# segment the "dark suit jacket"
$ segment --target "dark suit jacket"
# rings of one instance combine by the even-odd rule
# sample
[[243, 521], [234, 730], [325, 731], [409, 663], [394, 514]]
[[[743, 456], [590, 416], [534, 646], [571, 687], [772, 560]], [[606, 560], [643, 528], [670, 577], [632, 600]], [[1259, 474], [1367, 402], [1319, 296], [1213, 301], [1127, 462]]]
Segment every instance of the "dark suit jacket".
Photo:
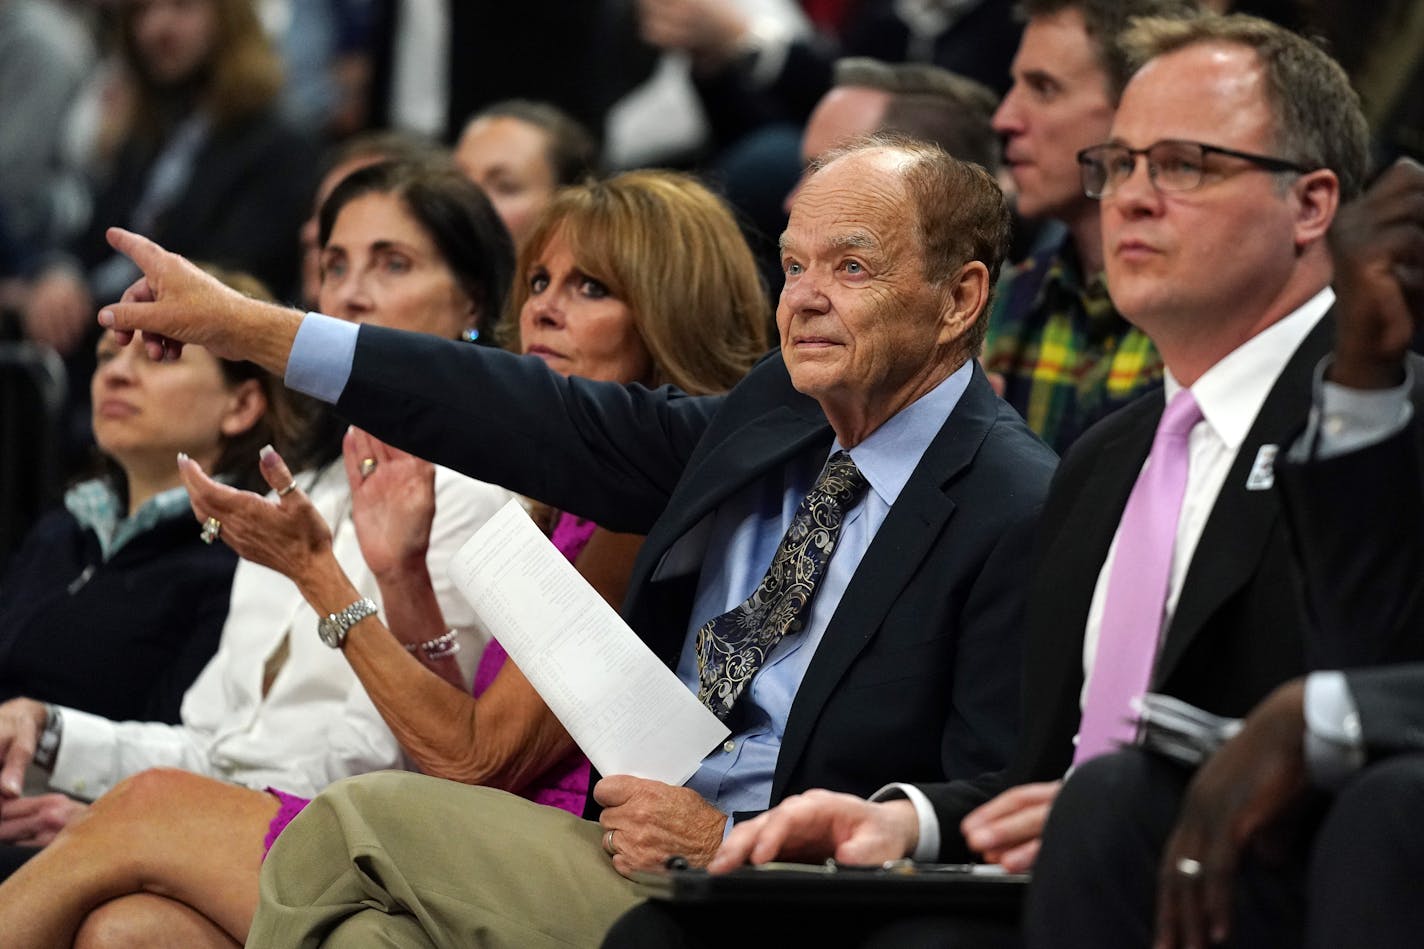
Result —
[[[1333, 338], [1333, 321], [1327, 316], [1300, 346], [1271, 390], [1230, 468], [1197, 547], [1154, 672], [1152, 688], [1221, 715], [1243, 716], [1275, 686], [1310, 669], [1306, 655], [1350, 649], [1312, 641], [1305, 618], [1302, 597], [1276, 490], [1247, 490], [1246, 481], [1261, 445], [1275, 444], [1284, 452], [1304, 426], [1311, 402], [1313, 373]], [[1083, 635], [1093, 590], [1125, 504], [1149, 450], [1165, 402], [1161, 392], [1147, 395], [1092, 427], [1071, 449], [1057, 473], [1042, 518], [1026, 615], [1023, 737], [1009, 770], [970, 781], [926, 786], [941, 825], [943, 860], [965, 859], [970, 855], [956, 827], [970, 809], [1007, 787], [1026, 782], [1060, 779], [1069, 767], [1080, 716]], [[1353, 665], [1379, 660], [1365, 650], [1355, 655]]]
[[1346, 677], [1349, 690], [1357, 708], [1367, 759], [1371, 761], [1397, 754], [1424, 751], [1424, 663], [1404, 663], [1346, 672]]
[[1390, 658], [1424, 658], [1424, 507], [1424, 358], [1413, 357], [1415, 415], [1407, 428], [1386, 441], [1325, 460], [1291, 461], [1278, 467], [1278, 479], [1295, 552], [1304, 580], [1308, 615], [1322, 648], [1308, 657], [1313, 668], [1337, 668]]
[[[928, 449], [875, 538], [832, 619], [790, 709], [771, 800], [815, 786], [867, 794], [891, 779], [944, 780], [1002, 766], [1015, 740], [1020, 589], [1034, 522], [1054, 464], [1053, 456], [991, 391], [976, 366], [969, 388]], [[386, 440], [475, 477], [501, 484], [619, 531], [648, 533], [632, 575], [623, 615], [664, 661], [674, 666], [685, 638], [710, 515], [724, 500], [794, 459], [826, 454], [834, 436], [817, 403], [794, 390], [780, 355], [769, 356], [726, 397], [690, 397], [669, 391], [561, 379], [535, 359], [362, 326], [351, 376], [337, 408], [356, 423]]]

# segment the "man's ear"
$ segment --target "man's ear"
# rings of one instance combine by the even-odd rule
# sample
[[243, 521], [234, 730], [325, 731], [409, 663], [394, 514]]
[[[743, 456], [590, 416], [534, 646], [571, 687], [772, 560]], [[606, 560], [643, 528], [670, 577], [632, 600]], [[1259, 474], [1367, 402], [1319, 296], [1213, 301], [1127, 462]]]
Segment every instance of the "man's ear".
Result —
[[991, 288], [989, 270], [982, 261], [972, 260], [963, 265], [958, 272], [948, 283], [944, 304], [941, 343], [949, 343], [961, 337], [972, 328], [979, 319], [986, 318], [985, 310]]
[[1300, 175], [1291, 187], [1291, 193], [1297, 209], [1295, 232], [1295, 241], [1298, 251], [1324, 238], [1340, 204], [1340, 187], [1338, 178], [1334, 172], [1328, 169], [1318, 169]]

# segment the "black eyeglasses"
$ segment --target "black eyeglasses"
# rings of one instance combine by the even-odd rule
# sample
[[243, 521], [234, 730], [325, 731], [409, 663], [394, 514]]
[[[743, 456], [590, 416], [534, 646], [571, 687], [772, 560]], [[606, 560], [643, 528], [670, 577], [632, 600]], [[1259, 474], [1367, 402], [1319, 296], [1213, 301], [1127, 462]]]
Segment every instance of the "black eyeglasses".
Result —
[[1107, 143], [1080, 150], [1077, 154], [1083, 188], [1086, 195], [1093, 198], [1101, 198], [1109, 195], [1132, 175], [1138, 155], [1146, 156], [1149, 180], [1159, 191], [1170, 192], [1190, 191], [1201, 185], [1204, 179], [1206, 156], [1214, 154], [1243, 159], [1267, 171], [1305, 173], [1308, 169], [1290, 161], [1196, 142], [1177, 140], [1163, 140], [1141, 149], [1133, 149], [1121, 144]]

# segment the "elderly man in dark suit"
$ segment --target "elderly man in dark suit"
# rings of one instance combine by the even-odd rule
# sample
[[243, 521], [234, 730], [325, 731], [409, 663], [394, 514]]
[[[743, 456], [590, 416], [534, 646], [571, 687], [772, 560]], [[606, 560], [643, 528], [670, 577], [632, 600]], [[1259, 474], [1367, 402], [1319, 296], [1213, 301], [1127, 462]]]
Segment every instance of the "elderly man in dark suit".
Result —
[[1079, 153], [1086, 191], [1102, 200], [1105, 255], [1115, 302], [1159, 347], [1169, 371], [1164, 393], [1147, 397], [1096, 425], [1065, 457], [1044, 510], [1027, 615], [1024, 737], [1008, 771], [971, 781], [903, 787], [907, 799], [871, 803], [843, 795], [803, 795], [734, 830], [713, 864], [715, 870], [785, 856], [824, 856], [865, 864], [900, 856], [961, 860], [970, 850], [1016, 871], [1034, 866], [1045, 822], [1069, 768], [1092, 771], [1094, 759], [1134, 739], [1133, 701], [1150, 687], [1223, 715], [1242, 716], [1273, 688], [1308, 669], [1316, 655], [1348, 655], [1352, 663], [1380, 662], [1411, 653], [1399, 640], [1355, 642], [1341, 629], [1309, 635], [1272, 472], [1274, 460], [1306, 423], [1315, 368], [1331, 346], [1332, 262], [1325, 236], [1340, 201], [1360, 193], [1367, 163], [1367, 127], [1343, 71], [1310, 43], [1271, 24], [1245, 17], [1204, 17], [1189, 21], [1141, 20], [1126, 40], [1139, 66], [1124, 93], [1109, 143]]
[[[973, 359], [1008, 223], [1002, 197], [988, 174], [923, 144], [879, 141], [831, 156], [808, 178], [781, 242], [786, 283], [777, 313], [782, 345], [726, 397], [708, 399], [562, 379], [534, 360], [327, 322], [225, 296], [180, 260], [129, 234], [114, 235], [149, 276], [100, 321], [165, 334], [144, 341], [155, 349], [181, 339], [259, 360], [392, 442], [622, 531], [647, 532], [623, 611], [632, 626], [734, 732], [682, 788], [616, 775], [595, 785], [600, 823], [517, 803], [506, 795], [411, 775], [383, 775], [335, 786], [285, 831], [264, 867], [263, 901], [251, 930], [254, 944], [293, 944], [305, 938], [535, 945], [591, 942], [644, 891], [624, 876], [678, 853], [703, 864], [721, 842], [731, 820], [815, 785], [866, 794], [895, 774], [937, 781], [1001, 766], [1013, 744], [1017, 697], [1019, 585], [1032, 527], [1053, 466], [1052, 455], [992, 393]], [[750, 644], [767, 658], [751, 679], [721, 674], [717, 653], [750, 654], [729, 629], [766, 597], [798, 534], [802, 506], [844, 524], [819, 564], [820, 589], [779, 628], [759, 627]]]

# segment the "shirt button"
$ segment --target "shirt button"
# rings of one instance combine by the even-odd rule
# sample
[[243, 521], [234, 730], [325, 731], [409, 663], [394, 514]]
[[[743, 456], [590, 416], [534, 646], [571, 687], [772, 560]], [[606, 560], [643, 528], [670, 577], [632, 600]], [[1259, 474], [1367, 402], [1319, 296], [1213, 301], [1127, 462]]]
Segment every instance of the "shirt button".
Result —
[[724, 752], [731, 753], [735, 750], [736, 744], [734, 740], [729, 739], [724, 743], [723, 748]]

